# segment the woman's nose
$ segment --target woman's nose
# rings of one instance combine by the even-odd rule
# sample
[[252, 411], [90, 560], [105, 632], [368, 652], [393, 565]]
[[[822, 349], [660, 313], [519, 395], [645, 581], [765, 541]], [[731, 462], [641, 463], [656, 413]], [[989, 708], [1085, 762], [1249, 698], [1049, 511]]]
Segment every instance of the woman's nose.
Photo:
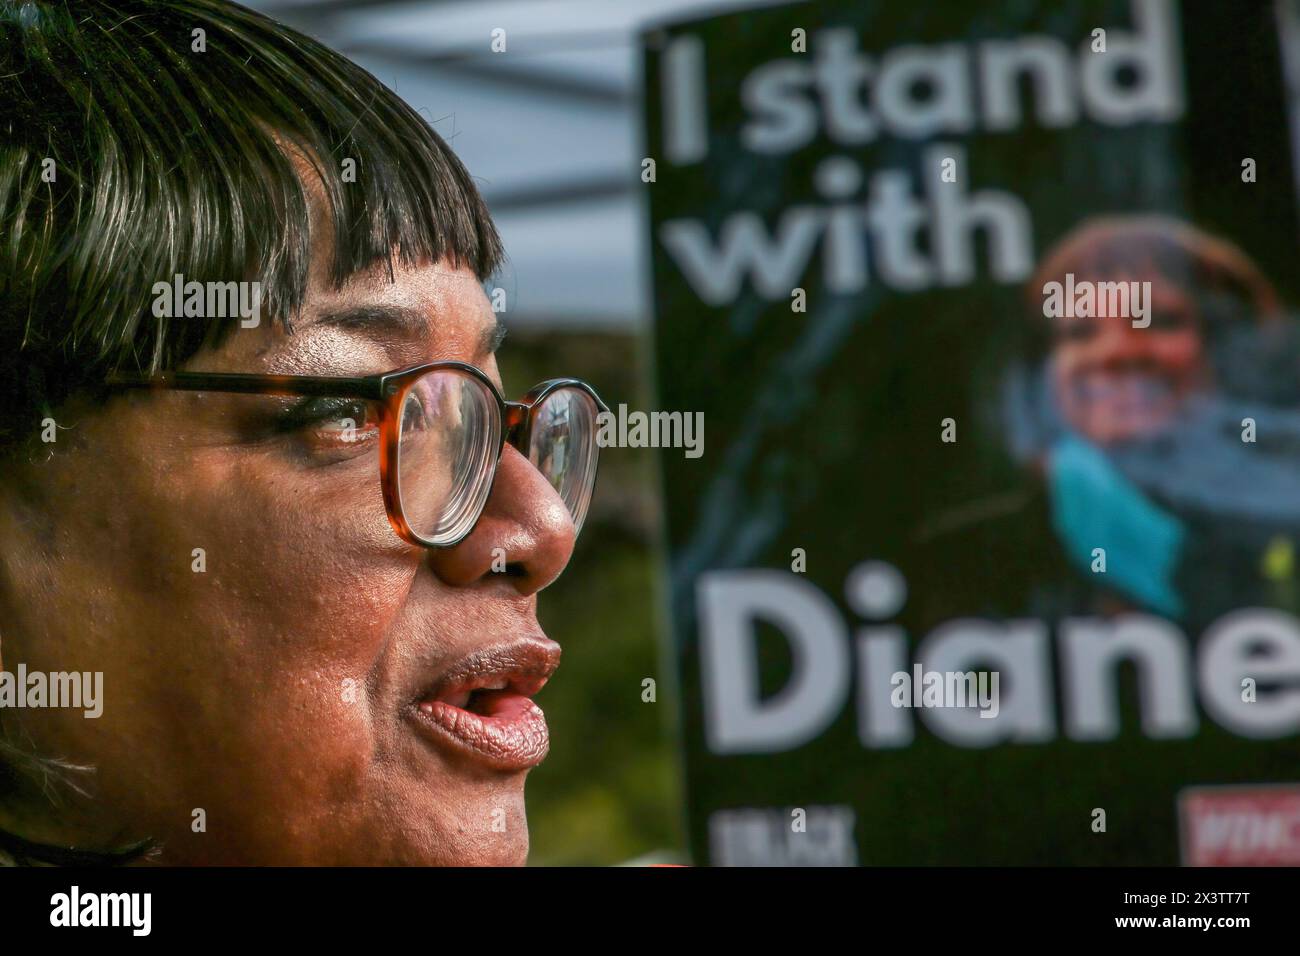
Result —
[[1094, 357], [1108, 363], [1126, 363], [1144, 359], [1151, 353], [1152, 335], [1148, 329], [1133, 327], [1130, 320], [1122, 317], [1110, 317], [1097, 320], [1102, 324], [1102, 331], [1095, 341]]
[[528, 596], [546, 587], [563, 571], [572, 553], [577, 533], [565, 504], [543, 475], [511, 445], [505, 445], [490, 496], [473, 533], [453, 548], [428, 550], [430, 566], [440, 580], [451, 586], [467, 586], [486, 578], [500, 577], [508, 581], [521, 595]]

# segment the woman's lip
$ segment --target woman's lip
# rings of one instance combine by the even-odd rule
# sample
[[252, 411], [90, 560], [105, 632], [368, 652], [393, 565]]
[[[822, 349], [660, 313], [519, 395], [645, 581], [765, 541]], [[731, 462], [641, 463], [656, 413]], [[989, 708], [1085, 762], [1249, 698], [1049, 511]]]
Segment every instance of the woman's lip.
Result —
[[495, 769], [507, 771], [522, 771], [540, 764], [549, 751], [549, 733], [543, 710], [528, 697], [508, 689], [487, 694], [486, 713], [476, 713], [439, 700], [421, 701], [415, 709], [415, 723], [437, 746], [471, 757]]
[[482, 687], [504, 679], [509, 688], [528, 696], [535, 694], [558, 667], [561, 651], [559, 644], [544, 637], [537, 636], [484, 646], [445, 666], [437, 680], [420, 691], [418, 701], [430, 701], [444, 699], [456, 689]]
[[[549, 749], [549, 733], [543, 711], [529, 698], [540, 690], [560, 662], [560, 645], [540, 635], [481, 647], [447, 666], [437, 680], [420, 693], [409, 709], [417, 729], [439, 749], [470, 758], [495, 769], [513, 771], [527, 770], [543, 761]], [[474, 688], [474, 710], [467, 709], [466, 691]]]

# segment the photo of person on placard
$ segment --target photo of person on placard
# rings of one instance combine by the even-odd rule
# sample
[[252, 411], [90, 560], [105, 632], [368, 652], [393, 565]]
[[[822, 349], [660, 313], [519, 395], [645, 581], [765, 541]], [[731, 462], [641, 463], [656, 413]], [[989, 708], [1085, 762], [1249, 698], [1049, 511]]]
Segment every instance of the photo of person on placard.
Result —
[[933, 541], [952, 547], [975, 531], [992, 546], [1041, 554], [1023, 595], [1030, 607], [1047, 614], [1140, 610], [1196, 625], [1247, 602], [1294, 608], [1298, 594], [1293, 548], [1300, 534], [1300, 340], [1271, 283], [1236, 244], [1168, 216], [1117, 215], [1091, 218], [1050, 246], [1024, 289], [1030, 347], [1010, 365], [992, 417], [1014, 459], [1027, 470], [1027, 487], [994, 504], [973, 526], [956, 527]]

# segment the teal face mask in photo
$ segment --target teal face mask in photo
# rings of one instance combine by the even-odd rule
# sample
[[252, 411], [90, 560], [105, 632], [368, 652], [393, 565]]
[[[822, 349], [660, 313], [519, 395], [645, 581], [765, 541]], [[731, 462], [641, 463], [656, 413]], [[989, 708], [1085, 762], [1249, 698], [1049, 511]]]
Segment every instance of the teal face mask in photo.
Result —
[[1104, 573], [1093, 569], [1099, 558], [1094, 549], [1104, 550], [1105, 582], [1150, 609], [1175, 619], [1183, 613], [1183, 602], [1172, 584], [1185, 532], [1179, 521], [1147, 499], [1142, 491], [1117, 470], [1101, 450], [1072, 434], [1054, 444], [1048, 468], [1052, 523], [1071, 562], [1086, 573]]

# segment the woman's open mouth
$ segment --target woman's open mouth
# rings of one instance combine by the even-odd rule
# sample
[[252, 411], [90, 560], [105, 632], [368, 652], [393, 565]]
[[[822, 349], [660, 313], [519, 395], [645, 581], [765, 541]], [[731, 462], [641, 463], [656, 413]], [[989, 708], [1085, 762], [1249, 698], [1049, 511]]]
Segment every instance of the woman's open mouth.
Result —
[[452, 666], [414, 705], [414, 723], [441, 750], [468, 757], [497, 770], [518, 771], [534, 767], [544, 759], [549, 749], [549, 734], [544, 713], [530, 698], [540, 691], [559, 663], [560, 646], [542, 637], [493, 646], [477, 651]]

